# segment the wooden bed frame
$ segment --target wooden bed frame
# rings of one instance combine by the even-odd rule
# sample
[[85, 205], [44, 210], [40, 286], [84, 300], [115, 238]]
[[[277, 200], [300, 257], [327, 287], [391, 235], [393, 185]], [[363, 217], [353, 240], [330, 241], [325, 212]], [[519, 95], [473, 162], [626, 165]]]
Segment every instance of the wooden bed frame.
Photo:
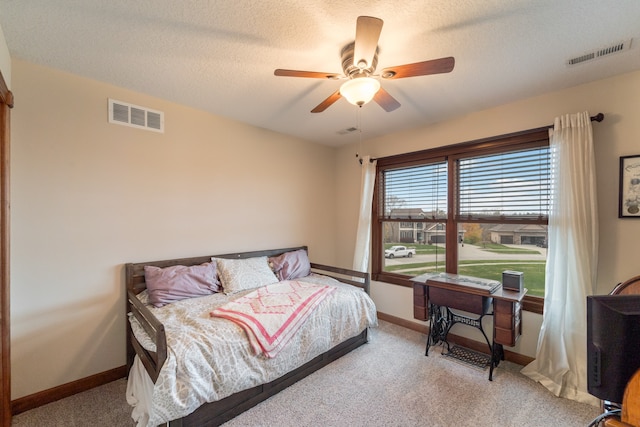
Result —
[[[126, 264], [126, 285], [127, 291], [126, 312], [133, 314], [156, 345], [156, 352], [147, 351], [135, 338], [132, 332], [130, 322], [126, 321], [127, 329], [127, 364], [130, 371], [135, 354], [139, 356], [153, 382], [157, 380], [161, 368], [167, 358], [167, 347], [164, 326], [136, 296], [146, 288], [144, 273], [144, 266], [166, 267], [176, 265], [196, 265], [211, 261], [211, 256], [230, 259], [241, 259], [262, 256], [276, 256], [286, 252], [302, 249], [307, 250], [306, 246], [298, 247], [216, 255], [148, 262]], [[367, 328], [359, 334], [345, 341], [296, 369], [269, 383], [239, 392], [218, 401], [204, 404], [188, 416], [169, 422], [170, 427], [205, 426], [217, 426], [231, 419], [345, 354], [367, 342]], [[369, 274], [352, 270], [311, 263], [312, 271], [332, 277], [342, 282], [363, 288], [369, 294], [370, 279]]]

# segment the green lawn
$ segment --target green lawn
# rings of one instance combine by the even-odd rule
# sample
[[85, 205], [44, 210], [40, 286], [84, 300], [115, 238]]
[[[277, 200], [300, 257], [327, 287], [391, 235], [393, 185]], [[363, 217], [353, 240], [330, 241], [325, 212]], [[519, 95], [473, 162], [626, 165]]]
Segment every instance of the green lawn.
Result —
[[[459, 262], [458, 274], [472, 276], [501, 281], [503, 270], [510, 270], [520, 271], [524, 273], [524, 283], [529, 295], [544, 297], [545, 261], [515, 260], [465, 260]], [[404, 274], [412, 277], [429, 272], [445, 272], [445, 262], [444, 258], [437, 262], [417, 262], [385, 267], [385, 271]], [[515, 248], [493, 243], [484, 243], [477, 246], [488, 252], [500, 254], [540, 254], [538, 250]], [[406, 247], [416, 248], [416, 254], [445, 254], [446, 248], [436, 245], [411, 244]], [[385, 244], [386, 249], [395, 244]]]
[[522, 248], [517, 248], [505, 246], [501, 244], [493, 243], [482, 243], [477, 246], [482, 249], [488, 252], [496, 253], [501, 254], [541, 254], [538, 250]]
[[[545, 262], [522, 262], [515, 261], [509, 262], [508, 269], [524, 272], [524, 285], [528, 290], [528, 295], [543, 297], [544, 293], [545, 267]], [[473, 276], [502, 281], [502, 272], [506, 269], [504, 265], [495, 265], [487, 264], [477, 265], [459, 265], [458, 273], [464, 275]]]
[[[544, 297], [544, 289], [545, 262], [527, 261], [512, 261], [486, 260], [478, 261], [466, 260], [459, 263], [458, 274], [483, 278], [501, 281], [503, 270], [512, 270], [524, 272], [524, 282], [525, 286], [528, 290], [528, 295]], [[442, 262], [412, 263], [385, 267], [385, 271], [405, 274], [413, 277], [424, 273], [443, 272], [445, 271], [444, 259]]]

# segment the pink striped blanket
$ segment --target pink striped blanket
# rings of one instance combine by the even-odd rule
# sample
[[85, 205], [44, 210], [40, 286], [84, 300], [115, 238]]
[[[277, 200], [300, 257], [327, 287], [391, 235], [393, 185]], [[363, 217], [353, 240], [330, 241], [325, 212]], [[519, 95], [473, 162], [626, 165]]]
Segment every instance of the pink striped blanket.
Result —
[[256, 354], [263, 353], [266, 357], [273, 358], [285, 346], [322, 300], [335, 290], [335, 287], [295, 281], [283, 281], [262, 287], [233, 301], [227, 303], [211, 312], [210, 316], [225, 318], [233, 321], [244, 329]]

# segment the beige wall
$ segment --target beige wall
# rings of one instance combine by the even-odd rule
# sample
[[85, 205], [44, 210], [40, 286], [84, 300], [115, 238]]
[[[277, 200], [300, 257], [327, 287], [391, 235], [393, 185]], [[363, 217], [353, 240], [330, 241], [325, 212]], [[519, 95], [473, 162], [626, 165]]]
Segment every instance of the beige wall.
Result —
[[[125, 364], [125, 315], [123, 263], [308, 244], [313, 261], [333, 264], [335, 219], [334, 182], [335, 149], [249, 126], [179, 105], [14, 59], [13, 64], [13, 90], [16, 105], [12, 113], [12, 201], [11, 312], [12, 400]], [[108, 97], [165, 112], [165, 134], [107, 123]]]
[[[598, 293], [608, 293], [616, 283], [640, 273], [637, 260], [638, 246], [640, 239], [640, 221], [635, 219], [617, 219], [619, 156], [640, 154], [640, 72], [628, 74], [548, 94], [483, 111], [431, 126], [385, 136], [365, 142], [361, 153], [381, 157], [483, 138], [549, 125], [557, 115], [588, 110], [592, 116], [599, 112], [605, 113], [605, 121], [593, 125], [595, 142], [597, 183], [600, 227], [600, 238], [598, 276]], [[356, 146], [341, 148], [337, 161], [337, 177], [344, 185], [338, 187], [337, 202], [341, 209], [337, 227], [344, 232], [338, 235], [339, 259], [347, 265], [350, 259], [354, 244], [353, 231], [356, 226], [359, 183], [359, 170], [354, 161]], [[412, 321], [412, 295], [410, 289], [382, 283], [373, 283], [372, 292], [379, 311]], [[525, 312], [523, 337], [514, 350], [534, 357], [542, 316]], [[463, 326], [455, 326], [454, 332], [481, 340], [478, 330], [465, 333]]]
[[0, 70], [7, 85], [10, 90], [11, 88], [11, 59], [2, 28], [0, 25]]

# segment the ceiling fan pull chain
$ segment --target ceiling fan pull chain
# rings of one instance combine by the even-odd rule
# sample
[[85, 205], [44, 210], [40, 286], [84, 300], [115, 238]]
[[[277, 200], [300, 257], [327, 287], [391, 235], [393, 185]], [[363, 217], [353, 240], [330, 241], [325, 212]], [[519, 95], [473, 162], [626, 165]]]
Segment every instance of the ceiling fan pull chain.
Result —
[[359, 146], [358, 151], [361, 152], [362, 150], [362, 137], [361, 116], [361, 112], [362, 108], [357, 108], [356, 111], [356, 126], [358, 130], [359, 140]]

